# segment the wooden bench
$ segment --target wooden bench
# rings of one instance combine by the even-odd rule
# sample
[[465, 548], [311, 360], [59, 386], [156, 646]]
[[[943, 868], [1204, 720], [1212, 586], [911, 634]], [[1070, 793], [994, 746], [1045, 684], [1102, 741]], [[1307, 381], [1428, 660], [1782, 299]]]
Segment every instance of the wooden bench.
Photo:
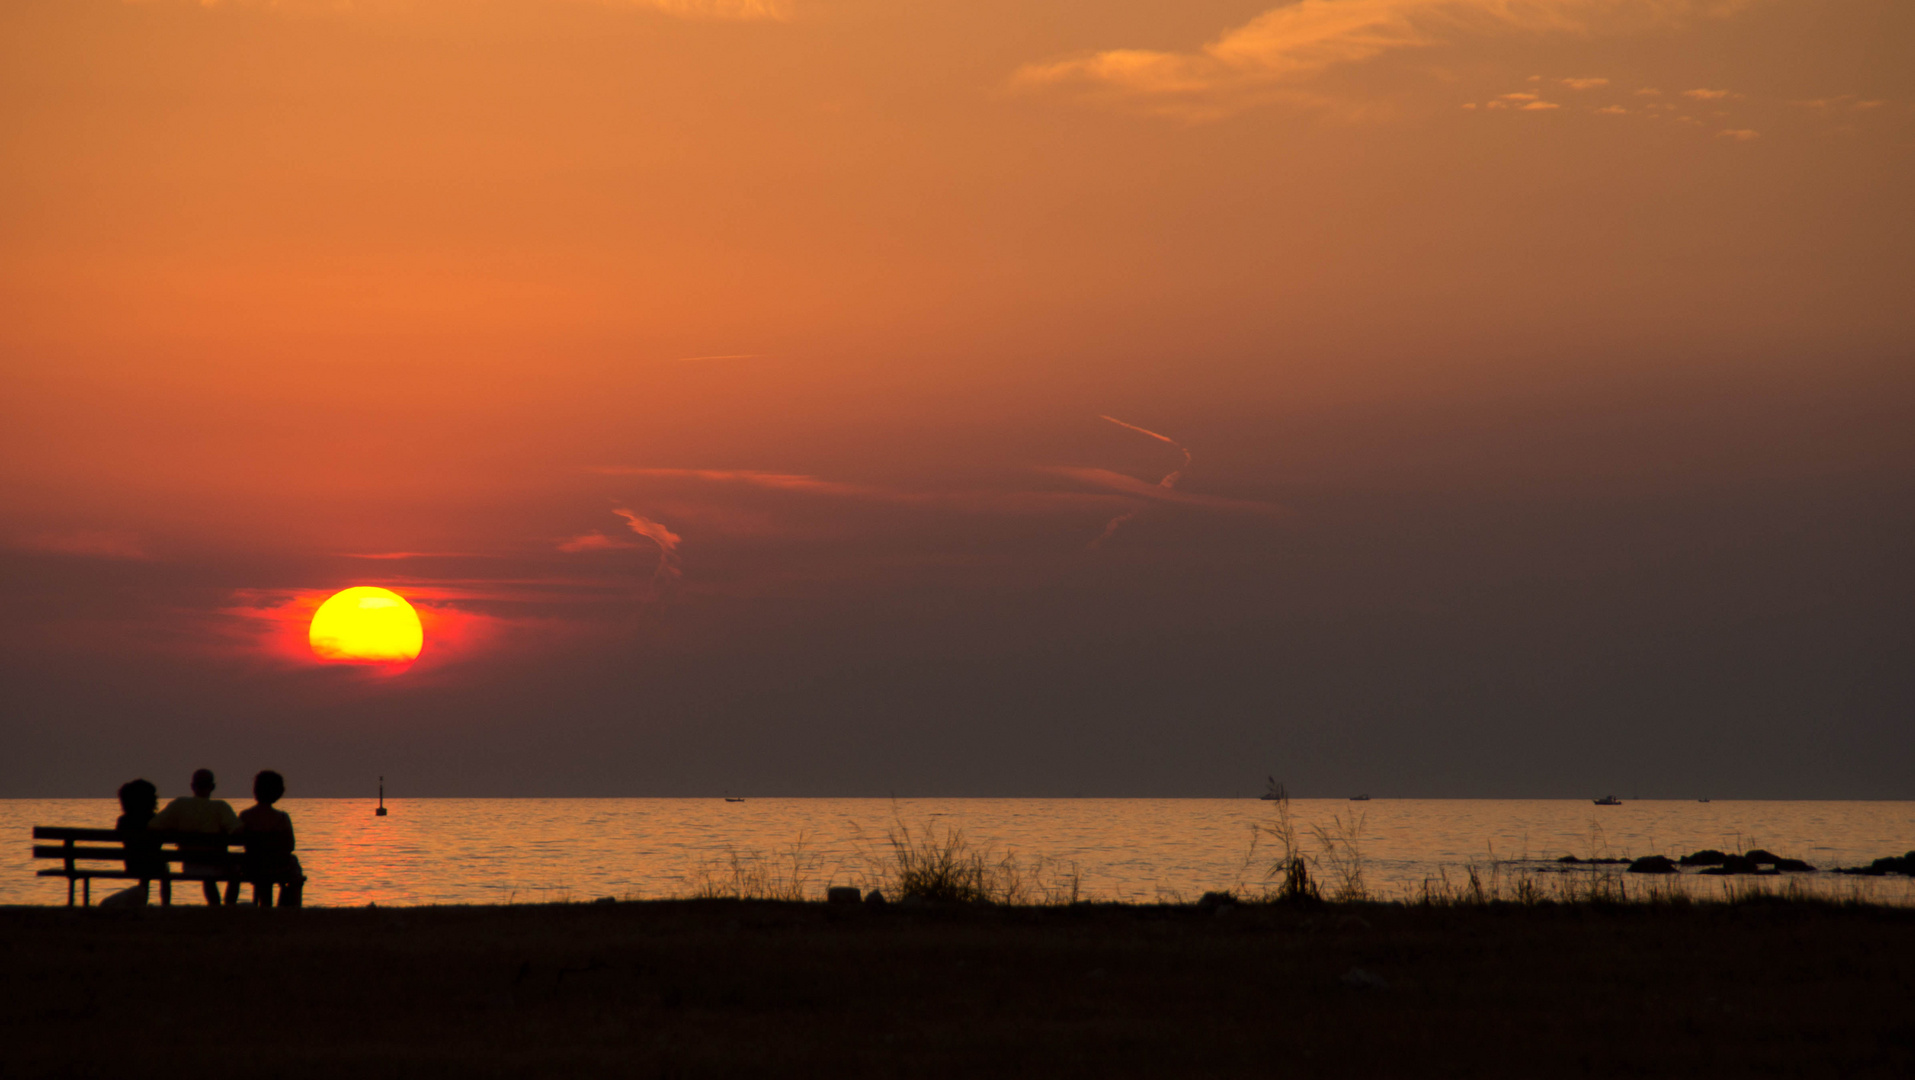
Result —
[[[262, 875], [245, 866], [248, 843], [272, 841], [271, 834], [223, 834], [153, 831], [131, 835], [142, 839], [142, 845], [129, 853], [128, 835], [112, 829], [35, 826], [32, 832], [34, 841], [60, 841], [56, 844], [36, 844], [32, 849], [34, 859], [59, 859], [63, 865], [38, 871], [36, 876], [67, 878], [67, 906], [75, 904], [75, 882], [80, 883], [83, 906], [90, 906], [91, 880], [106, 879], [160, 882], [160, 904], [170, 906], [173, 881], [254, 883], [256, 903], [269, 904], [273, 885], [303, 885], [305, 876], [289, 869]], [[124, 867], [130, 856], [150, 865], [152, 872], [130, 872]], [[88, 862], [111, 862], [111, 868], [95, 868], [79, 865]], [[186, 863], [194, 864], [192, 872], [185, 869]]]

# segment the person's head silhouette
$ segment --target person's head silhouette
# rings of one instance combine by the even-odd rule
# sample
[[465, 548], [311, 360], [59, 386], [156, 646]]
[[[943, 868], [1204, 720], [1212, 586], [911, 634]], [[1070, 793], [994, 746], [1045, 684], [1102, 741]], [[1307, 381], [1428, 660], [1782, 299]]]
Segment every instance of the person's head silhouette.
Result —
[[202, 768], [195, 771], [192, 776], [190, 785], [194, 795], [200, 798], [209, 798], [216, 787], [216, 780], [214, 774], [211, 770]]
[[144, 779], [137, 779], [121, 785], [117, 793], [123, 813], [132, 817], [151, 818], [157, 813], [158, 799], [156, 785]]
[[285, 783], [282, 775], [273, 770], [264, 770], [257, 774], [254, 783], [254, 796], [260, 804], [269, 806], [277, 802], [285, 793]]

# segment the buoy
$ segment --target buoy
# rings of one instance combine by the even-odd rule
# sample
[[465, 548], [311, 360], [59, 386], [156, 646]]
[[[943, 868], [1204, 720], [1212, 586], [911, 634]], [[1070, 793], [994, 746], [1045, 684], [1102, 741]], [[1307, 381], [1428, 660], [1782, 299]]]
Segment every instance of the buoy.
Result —
[[383, 775], [379, 779], [379, 804], [375, 812], [375, 816], [387, 816], [388, 812], [383, 803]]

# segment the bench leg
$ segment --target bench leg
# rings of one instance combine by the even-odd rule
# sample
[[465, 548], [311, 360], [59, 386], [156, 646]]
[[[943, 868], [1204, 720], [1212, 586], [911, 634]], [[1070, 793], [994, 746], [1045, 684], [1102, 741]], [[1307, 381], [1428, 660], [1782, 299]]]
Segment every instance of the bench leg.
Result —
[[83, 880], [82, 894], [83, 894], [83, 906], [90, 906], [90, 891], [91, 877]]
[[75, 878], [68, 877], [68, 885], [67, 906], [74, 906], [75, 900]]
[[162, 877], [160, 880], [160, 890], [161, 906], [166, 907], [170, 907], [172, 898], [172, 881], [171, 877]]

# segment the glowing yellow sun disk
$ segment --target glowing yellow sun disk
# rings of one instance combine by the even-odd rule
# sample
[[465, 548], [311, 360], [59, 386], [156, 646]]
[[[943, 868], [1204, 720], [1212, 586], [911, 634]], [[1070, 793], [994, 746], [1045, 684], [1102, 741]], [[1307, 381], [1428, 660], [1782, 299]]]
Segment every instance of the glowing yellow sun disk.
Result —
[[351, 587], [332, 595], [315, 611], [310, 626], [309, 641], [314, 654], [322, 660], [370, 663], [396, 663], [412, 661], [420, 654], [423, 641], [422, 625], [415, 610], [401, 595], [380, 587]]

